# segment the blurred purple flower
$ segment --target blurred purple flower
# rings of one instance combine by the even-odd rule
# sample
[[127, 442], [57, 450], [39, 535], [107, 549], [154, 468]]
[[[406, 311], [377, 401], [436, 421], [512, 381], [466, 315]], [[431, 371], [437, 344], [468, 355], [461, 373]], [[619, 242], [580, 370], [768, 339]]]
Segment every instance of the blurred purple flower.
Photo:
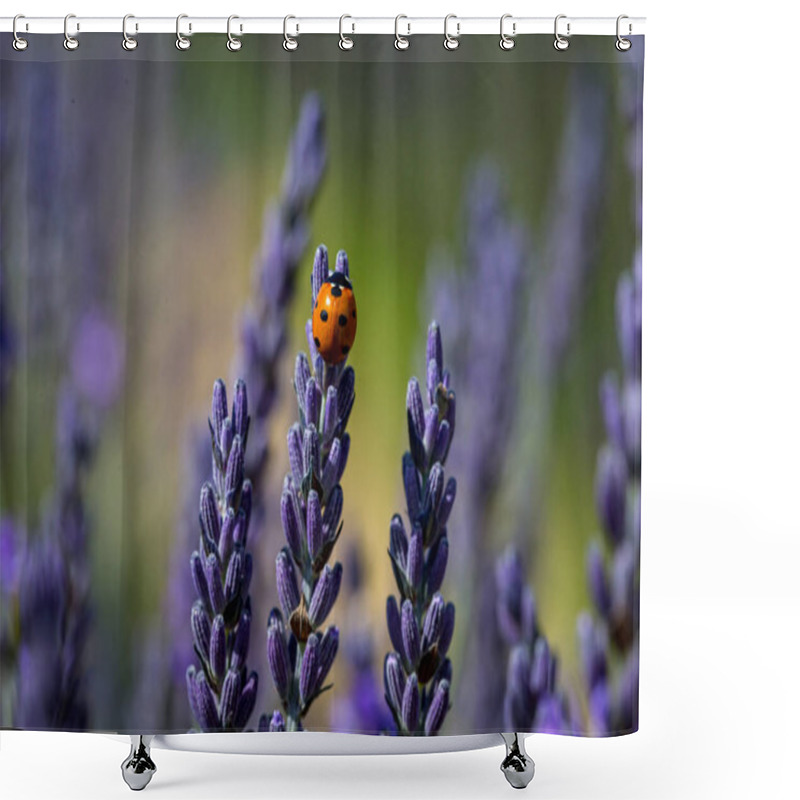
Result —
[[621, 384], [611, 372], [602, 380], [600, 396], [607, 438], [598, 455], [595, 491], [598, 517], [605, 537], [605, 547], [593, 541], [587, 556], [587, 576], [595, 615], [584, 614], [578, 621], [578, 635], [583, 664], [583, 673], [589, 705], [590, 732], [601, 734], [634, 730], [638, 727], [638, 653], [641, 433], [641, 373], [642, 285], [641, 260], [637, 252], [632, 271], [623, 275], [618, 282], [616, 298], [616, 323], [623, 368]]
[[520, 732], [527, 731], [561, 733], [573, 730], [569, 705], [564, 694], [559, 689], [557, 683], [558, 662], [546, 639], [539, 629], [535, 599], [525, 579], [525, 572], [520, 553], [514, 548], [509, 548], [496, 562], [495, 573], [497, 626], [510, 650], [507, 664], [505, 695], [503, 705], [503, 730]]
[[259, 676], [246, 665], [250, 636], [251, 610], [249, 591], [253, 570], [252, 556], [247, 550], [248, 532], [252, 502], [252, 485], [244, 476], [245, 453], [250, 423], [246, 385], [241, 380], [237, 382], [229, 413], [226, 387], [219, 379], [214, 386], [209, 426], [211, 437], [211, 456], [213, 481], [204, 484], [200, 492], [200, 543], [190, 560], [190, 571], [198, 598], [192, 608], [190, 619], [194, 649], [201, 666], [190, 665], [186, 673], [187, 689], [192, 713], [201, 730], [241, 731], [245, 728], [255, 705]]
[[109, 407], [116, 399], [120, 391], [124, 366], [124, 354], [123, 345], [117, 328], [101, 312], [94, 310], [85, 313], [79, 321], [72, 346], [71, 361], [72, 376], [76, 387], [85, 398], [101, 409]]
[[6, 597], [16, 592], [22, 557], [24, 552], [24, 535], [17, 524], [11, 517], [3, 516], [0, 520], [0, 597]]
[[424, 400], [419, 382], [415, 377], [409, 381], [406, 399], [409, 448], [402, 458], [402, 473], [409, 526], [408, 531], [401, 516], [396, 514], [391, 520], [389, 554], [399, 596], [390, 595], [387, 601], [387, 623], [394, 652], [387, 654], [384, 664], [385, 697], [400, 735], [438, 734], [448, 710], [452, 667], [447, 655], [455, 626], [455, 606], [445, 602], [440, 592], [448, 556], [447, 524], [455, 501], [456, 483], [454, 478], [445, 479], [444, 468], [455, 429], [456, 401], [449, 373], [444, 367], [442, 343], [438, 323], [429, 326], [426, 353], [426, 391]]
[[[283, 707], [281, 718], [286, 731], [302, 730], [302, 721], [316, 697], [327, 688], [324, 684], [338, 649], [339, 633], [334, 625], [320, 632], [337, 599], [341, 586], [343, 567], [337, 562], [332, 568], [328, 563], [342, 529], [343, 494], [340, 482], [346, 466], [350, 443], [346, 428], [354, 401], [355, 372], [345, 361], [329, 366], [316, 351], [309, 319], [306, 324], [309, 356], [301, 352], [296, 359], [294, 381], [299, 420], [290, 427], [287, 440], [291, 470], [285, 477], [281, 499], [281, 518], [286, 544], [276, 559], [276, 580], [281, 609], [272, 610], [267, 649], [270, 670]], [[333, 273], [329, 270], [327, 249], [321, 244], [316, 251], [311, 277], [311, 308], [321, 285]], [[350, 277], [346, 252], [339, 251], [335, 271]], [[271, 727], [263, 716], [259, 728]]]

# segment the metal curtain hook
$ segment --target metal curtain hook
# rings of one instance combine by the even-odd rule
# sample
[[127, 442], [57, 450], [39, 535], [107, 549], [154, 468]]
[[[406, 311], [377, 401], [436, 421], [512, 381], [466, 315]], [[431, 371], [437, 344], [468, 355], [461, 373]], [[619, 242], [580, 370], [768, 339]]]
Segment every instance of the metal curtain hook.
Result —
[[[25, 39], [19, 36], [18, 31], [18, 21], [21, 19], [26, 19], [24, 15], [19, 14], [14, 16], [12, 26], [13, 40], [12, 45], [15, 50], [21, 52], [28, 48], [29, 42]], [[27, 31], [27, 22], [25, 28]]]
[[[182, 19], [188, 19], [188, 14], [179, 14], [176, 19], [176, 48], [182, 51], [187, 50], [191, 45], [191, 40], [181, 33], [180, 25]], [[190, 21], [189, 26], [189, 31], [191, 34], [192, 27]]]
[[[352, 49], [354, 45], [353, 39], [345, 35], [343, 29], [344, 21], [348, 19], [352, 20], [352, 18], [349, 14], [345, 14], [340, 17], [339, 24], [339, 48], [345, 51]], [[352, 23], [351, 33], [355, 33], [355, 23]]]
[[[554, 26], [554, 46], [556, 50], [563, 51], [569, 47], [569, 39], [562, 36], [559, 32], [559, 21], [562, 19], [567, 19], [567, 15], [560, 14], [555, 17]], [[568, 20], [566, 27], [568, 38], [571, 34], [571, 26]]]
[[506, 34], [504, 28], [506, 19], [513, 19], [512, 14], [504, 14], [500, 20], [500, 48], [507, 51], [513, 49], [515, 45], [514, 37], [516, 36], [516, 22], [512, 21], [511, 34]]
[[[627, 20], [630, 18], [626, 15], [621, 15], [617, 18], [616, 27], [616, 35], [617, 39], [615, 43], [616, 49], [621, 52], [625, 52], [631, 48], [632, 44], [631, 40], [623, 37], [621, 34], [621, 24], [622, 20]], [[628, 34], [632, 34], [632, 26], [630, 22], [628, 24]]]
[[[444, 39], [443, 44], [445, 48], [450, 51], [456, 50], [459, 47], [460, 25], [456, 14], [449, 14], [445, 17], [444, 24]], [[448, 24], [451, 19], [456, 19], [456, 35], [451, 35], [448, 30]]]
[[396, 49], [402, 51], [407, 49], [410, 45], [409, 37], [411, 34], [411, 30], [410, 21], [407, 25], [407, 32], [406, 36], [402, 36], [399, 32], [399, 24], [401, 19], [409, 19], [406, 15], [402, 14], [395, 17], [395, 40], [394, 45]]
[[[227, 34], [228, 40], [226, 45], [228, 50], [232, 52], [236, 52], [242, 48], [242, 42], [240, 38], [233, 34], [232, 29], [232, 22], [240, 18], [236, 15], [232, 15], [228, 17], [227, 26]], [[240, 24], [240, 34], [242, 30], [242, 26]]]
[[[127, 23], [129, 19], [135, 19], [134, 15], [128, 14], [123, 17], [122, 28], [122, 47], [127, 51], [135, 50], [138, 45], [138, 41], [127, 33]], [[136, 24], [134, 29], [138, 31], [138, 24]]]
[[[78, 39], [70, 35], [68, 30], [69, 20], [77, 18], [75, 14], [67, 14], [64, 19], [64, 40], [63, 45], [66, 50], [73, 51], [78, 48], [79, 43]], [[80, 31], [79, 23], [76, 23], [76, 31]]]
[[[283, 31], [284, 40], [283, 45], [284, 49], [291, 52], [297, 49], [299, 43], [297, 39], [288, 33], [288, 24], [290, 20], [296, 20], [296, 16], [288, 15], [284, 18]], [[299, 25], [296, 25], [296, 33], [299, 33]]]

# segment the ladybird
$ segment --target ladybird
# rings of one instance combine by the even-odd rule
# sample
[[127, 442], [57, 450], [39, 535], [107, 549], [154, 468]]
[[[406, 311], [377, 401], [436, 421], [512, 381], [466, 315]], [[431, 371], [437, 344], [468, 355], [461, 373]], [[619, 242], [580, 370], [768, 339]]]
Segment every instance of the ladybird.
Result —
[[334, 272], [322, 285], [316, 299], [312, 319], [312, 330], [315, 346], [326, 363], [333, 365], [340, 363], [345, 360], [353, 345], [355, 339], [357, 324], [356, 302], [351, 283], [347, 276], [340, 272]]

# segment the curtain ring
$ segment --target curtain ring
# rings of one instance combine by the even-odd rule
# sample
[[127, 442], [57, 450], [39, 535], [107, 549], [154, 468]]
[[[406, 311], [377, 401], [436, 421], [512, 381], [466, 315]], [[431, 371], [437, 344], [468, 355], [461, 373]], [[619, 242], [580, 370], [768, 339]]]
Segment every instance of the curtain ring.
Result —
[[[621, 52], [625, 52], [631, 48], [632, 44], [631, 40], [623, 37], [621, 34], [621, 24], [622, 20], [630, 19], [627, 15], [621, 15], [617, 18], [616, 29], [616, 35], [617, 39], [615, 43], [616, 49]], [[630, 23], [628, 25], [628, 30], [629, 36], [632, 31], [632, 27]]]
[[[240, 18], [236, 15], [232, 15], [228, 17], [227, 26], [227, 34], [228, 40], [226, 45], [228, 50], [232, 52], [236, 52], [240, 50], [242, 46], [242, 42], [240, 38], [233, 34], [232, 29], [232, 21]], [[242, 29], [240, 24], [240, 33]]]
[[[296, 16], [288, 15], [284, 18], [283, 31], [284, 40], [283, 45], [284, 49], [291, 52], [297, 49], [299, 44], [297, 39], [288, 33], [288, 24], [290, 20], [296, 20]], [[296, 27], [296, 33], [299, 33], [299, 24]]]
[[[188, 18], [188, 14], [179, 14], [176, 19], [176, 42], [175, 44], [176, 48], [182, 51], [188, 50], [191, 45], [190, 39], [181, 33], [180, 25], [182, 19]], [[192, 27], [190, 21], [189, 26], [189, 31], [191, 34]]]
[[[14, 16], [12, 26], [13, 40], [12, 45], [15, 50], [19, 52], [24, 51], [29, 46], [29, 41], [19, 36], [17, 28], [19, 19], [25, 19], [24, 15], [19, 14]], [[27, 22], [26, 24], [26, 31], [27, 29]]]
[[[560, 14], [555, 17], [554, 28], [554, 46], [557, 51], [565, 51], [569, 46], [569, 39], [563, 36], [559, 32], [559, 21], [562, 19], [567, 19], [567, 15]], [[567, 37], [571, 36], [571, 25], [568, 20], [566, 28], [567, 30]]]
[[[79, 42], [77, 38], [70, 35], [68, 28], [69, 20], [76, 18], [76, 14], [67, 14], [64, 19], [64, 38], [63, 47], [69, 51], [73, 51], [77, 49], [79, 45]], [[79, 31], [79, 24], [76, 24], [76, 31]]]
[[395, 17], [395, 40], [394, 45], [397, 50], [403, 51], [408, 49], [410, 45], [409, 37], [411, 33], [410, 23], [406, 23], [408, 28], [406, 36], [401, 36], [399, 32], [399, 23], [401, 19], [409, 19], [406, 15], [402, 14]]
[[[353, 39], [345, 35], [343, 31], [343, 27], [344, 21], [348, 19], [352, 20], [352, 18], [349, 14], [345, 14], [340, 17], [339, 24], [339, 46], [341, 50], [348, 51], [352, 49], [354, 45]], [[355, 33], [355, 25], [353, 22], [351, 32]]]
[[[123, 17], [122, 28], [122, 39], [121, 46], [127, 51], [134, 51], [138, 45], [138, 42], [135, 37], [131, 37], [127, 32], [127, 21], [130, 19], [135, 19], [134, 15], [128, 14]], [[138, 24], [136, 24], [135, 28], [138, 32]]]
[[504, 14], [500, 20], [500, 40], [499, 44], [500, 48], [506, 51], [513, 49], [515, 45], [514, 37], [516, 36], [516, 24], [513, 20], [512, 23], [511, 34], [506, 34], [504, 28], [505, 20], [514, 18], [511, 14]]
[[[445, 17], [444, 24], [444, 39], [443, 44], [445, 48], [450, 51], [454, 51], [459, 47], [460, 25], [456, 14], [449, 14]], [[456, 34], [454, 35], [450, 34], [448, 30], [448, 24], [451, 19], [456, 19]]]

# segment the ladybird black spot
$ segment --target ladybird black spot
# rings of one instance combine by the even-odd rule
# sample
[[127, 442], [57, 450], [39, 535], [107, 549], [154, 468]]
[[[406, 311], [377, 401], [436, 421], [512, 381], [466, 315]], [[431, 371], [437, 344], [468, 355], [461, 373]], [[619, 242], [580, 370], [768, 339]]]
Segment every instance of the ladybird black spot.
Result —
[[342, 295], [342, 290], [340, 286], [335, 284], [333, 286], [332, 284], [331, 292], [332, 296], [337, 297], [341, 297]]
[[319, 348], [320, 348], [321, 344], [319, 339], [318, 337], [314, 337], [314, 342], [316, 347]]
[[345, 355], [347, 355], [350, 349], [350, 347], [346, 345], [343, 345], [341, 349], [342, 349], [342, 353]]
[[356, 316], [356, 312], [354, 309], [352, 312], [352, 316], [355, 320]]
[[327, 310], [323, 309], [320, 313], [320, 317], [323, 322], [327, 322], [328, 320], [328, 314]]
[[340, 314], [338, 319], [338, 323], [340, 327], [344, 327], [347, 323], [347, 319], [346, 315], [342, 314]]

